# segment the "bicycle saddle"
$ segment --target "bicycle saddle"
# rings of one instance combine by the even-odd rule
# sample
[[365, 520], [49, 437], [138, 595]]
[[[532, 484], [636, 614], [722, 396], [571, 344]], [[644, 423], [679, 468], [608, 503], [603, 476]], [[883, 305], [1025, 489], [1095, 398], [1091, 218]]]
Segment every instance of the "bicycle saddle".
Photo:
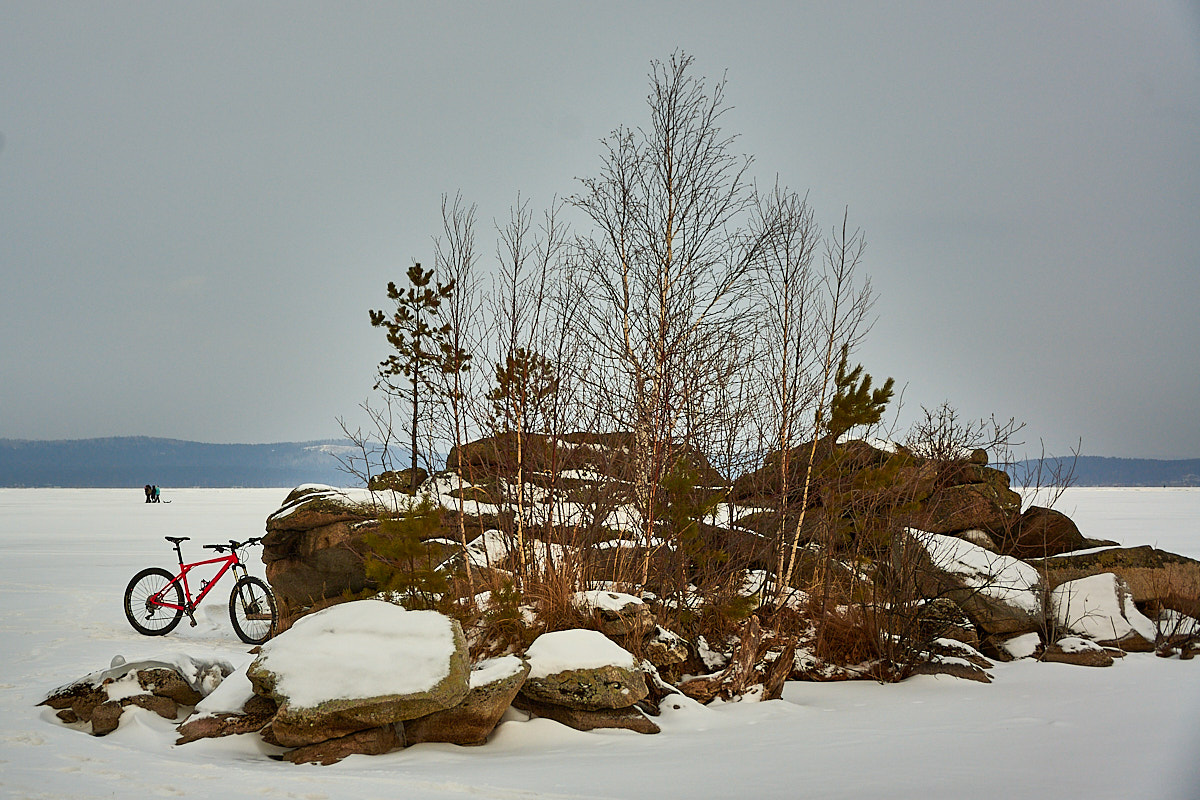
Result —
[[170, 542], [178, 544], [179, 543], [190, 540], [190, 537], [179, 537], [165, 536], [164, 539]]

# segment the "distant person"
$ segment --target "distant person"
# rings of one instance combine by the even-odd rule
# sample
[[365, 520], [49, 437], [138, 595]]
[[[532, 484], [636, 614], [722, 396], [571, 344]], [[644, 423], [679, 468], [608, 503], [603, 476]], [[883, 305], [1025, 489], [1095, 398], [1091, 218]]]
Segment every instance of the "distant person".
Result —
[[145, 499], [145, 503], [152, 503], [153, 491], [153, 487], [149, 484], [144, 485]]
[[153, 502], [157, 503], [161, 503], [161, 496], [160, 489], [156, 484], [152, 489]]

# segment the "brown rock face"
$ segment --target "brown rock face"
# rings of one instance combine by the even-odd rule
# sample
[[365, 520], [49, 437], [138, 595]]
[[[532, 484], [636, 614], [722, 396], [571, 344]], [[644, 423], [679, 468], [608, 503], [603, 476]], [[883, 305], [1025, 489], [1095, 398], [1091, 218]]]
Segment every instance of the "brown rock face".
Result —
[[332, 764], [354, 754], [373, 755], [383, 754], [403, 746], [403, 740], [395, 725], [386, 725], [355, 732], [344, 736], [303, 746], [283, 754], [282, 759], [296, 764], [309, 763]]
[[[986, 466], [986, 453], [979, 450], [960, 460], [938, 461], [921, 458], [902, 448], [890, 454], [861, 441], [848, 441], [833, 445], [828, 439], [791, 449], [787, 454], [787, 501], [795, 507], [804, 498], [807, 504], [806, 527], [813, 527], [823, 513], [844, 523], [852, 519], [856, 536], [897, 522], [935, 533], [955, 533], [968, 530], [1005, 531], [1012, 527], [1020, 514], [1021, 497], [1010, 488], [1007, 473]], [[763, 468], [738, 478], [730, 491], [731, 502], [777, 508], [783, 492], [783, 455], [775, 452], [766, 457]], [[778, 531], [778, 516], [768, 512], [746, 517], [742, 524], [764, 534]], [[803, 492], [810, 455], [813, 463], [806, 499]], [[802, 531], [801, 541], [816, 539], [815, 530]]]
[[1085, 648], [1066, 650], [1057, 643], [1046, 646], [1041, 658], [1042, 661], [1072, 664], [1083, 666], [1098, 667], [1104, 667], [1111, 666], [1114, 662], [1113, 657], [1101, 648]]
[[263, 556], [267, 578], [285, 610], [297, 609], [351, 592], [360, 592], [368, 587], [361, 557], [354, 552], [377, 515], [368, 508], [357, 506], [335, 489], [309, 489], [292, 491], [281, 507], [267, 519], [267, 534], [263, 540]]
[[551, 719], [578, 730], [585, 731], [601, 728], [615, 728], [631, 730], [645, 734], [655, 734], [660, 732], [660, 728], [636, 708], [582, 710], [534, 700], [519, 694], [512, 705], [535, 716]]
[[186, 721], [177, 727], [179, 737], [176, 741], [177, 746], [204, 738], [216, 738], [231, 735], [259, 731], [267, 724], [277, 711], [277, 705], [268, 698], [255, 695], [243, 705], [243, 714], [220, 714]]
[[999, 536], [999, 552], [1024, 560], [1052, 556], [1085, 548], [1089, 545], [1073, 521], [1066, 515], [1052, 509], [1033, 506], [1022, 513], [1017, 523]]
[[90, 718], [92, 729], [92, 734], [96, 736], [103, 736], [116, 730], [119, 725], [119, 720], [124, 708], [118, 701], [109, 700], [97, 706], [91, 713]]
[[197, 692], [176, 672], [170, 669], [162, 668], [158, 669], [140, 670], [136, 674], [140, 686], [153, 694], [161, 697], [168, 698], [181, 705], [195, 705], [201, 701], [202, 696]]
[[977, 483], [948, 486], [935, 491], [914, 516], [912, 523], [914, 527], [933, 533], [950, 533], [972, 529], [1001, 530], [1007, 527], [1020, 511], [1020, 496], [1007, 487], [1007, 475], [1002, 481], [998, 478], [991, 483]]
[[[522, 662], [518, 668], [505, 674], [500, 674], [497, 679], [472, 687], [463, 701], [454, 707], [402, 723], [405, 746], [423, 742], [441, 742], [462, 745], [482, 745], [496, 726], [523, 684], [529, 671], [529, 665]], [[477, 667], [486, 669], [490, 662], [485, 662]]]
[[534, 700], [582, 710], [594, 710], [608, 708], [626, 708], [645, 698], [649, 692], [642, 672], [611, 665], [599, 667], [564, 671], [540, 678], [527, 679], [522, 691], [524, 695]]
[[[631, 455], [634, 440], [631, 433], [621, 432], [599, 434], [576, 432], [556, 438], [541, 434], [526, 434], [521, 439], [521, 461], [528, 472], [548, 472], [554, 470], [586, 470], [623, 481], [633, 480], [636, 466]], [[460, 473], [476, 483], [487, 483], [496, 478], [510, 478], [516, 474], [518, 461], [517, 436], [511, 432], [480, 439], [452, 449], [447, 457], [446, 468]], [[702, 454], [688, 448], [680, 448], [673, 456], [685, 460], [697, 474], [697, 484], [704, 486], [720, 486], [726, 482]]]

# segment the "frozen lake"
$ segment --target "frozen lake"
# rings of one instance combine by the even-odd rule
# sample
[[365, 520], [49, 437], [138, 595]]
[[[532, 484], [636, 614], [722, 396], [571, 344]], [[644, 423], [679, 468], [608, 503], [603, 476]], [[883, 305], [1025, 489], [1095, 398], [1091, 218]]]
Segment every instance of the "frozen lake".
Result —
[[[146, 505], [137, 486], [131, 490], [0, 489], [0, 637], [6, 664], [0, 686], [0, 797], [97, 798], [136, 796], [263, 798], [488, 798], [969, 797], [1200, 798], [1200, 664], [1133, 654], [1105, 670], [1026, 662], [996, 665], [991, 686], [943, 677], [918, 677], [897, 685], [788, 683], [783, 702], [681, 708], [659, 718], [663, 733], [648, 737], [626, 732], [577, 732], [547, 720], [505, 722], [482, 749], [427, 744], [379, 757], [356, 757], [326, 768], [274, 762], [253, 735], [174, 746], [173, 724], [137, 708], [126, 712], [119, 731], [99, 739], [60, 724], [48, 709], [34, 707], [50, 689], [108, 665], [115, 654], [133, 660], [169, 653], [223, 657], [238, 666], [251, 658], [230, 627], [225, 605], [231, 583], [214, 591], [193, 629], [184, 624], [166, 638], [142, 638], [128, 626], [120, 606], [127, 579], [144, 566], [173, 566], [173, 552], [162, 536], [190, 536], [184, 555], [199, 558], [201, 544], [258, 536], [287, 489], [167, 490], [168, 504]], [[1132, 545], [1146, 543], [1200, 559], [1200, 489], [1087, 489], [1069, 490], [1057, 507], [1074, 517], [1084, 534]]]

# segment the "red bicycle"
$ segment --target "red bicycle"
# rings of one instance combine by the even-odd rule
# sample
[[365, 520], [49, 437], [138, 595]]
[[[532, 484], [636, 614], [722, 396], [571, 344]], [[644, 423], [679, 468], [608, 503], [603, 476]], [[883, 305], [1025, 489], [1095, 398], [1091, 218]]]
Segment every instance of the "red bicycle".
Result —
[[[243, 642], [260, 645], [271, 637], [277, 622], [277, 610], [274, 596], [265, 582], [249, 574], [238, 553], [240, 548], [261, 543], [261, 536], [242, 542], [230, 540], [228, 544], [210, 544], [202, 546], [220, 553], [228, 551], [228, 555], [193, 563], [184, 564], [180, 545], [191, 538], [166, 536], [166, 540], [174, 544], [179, 564], [179, 574], [173, 575], [165, 569], [153, 567], [142, 570], [131, 579], [124, 594], [124, 608], [127, 619], [134, 629], [145, 635], [166, 635], [178, 625], [183, 615], [187, 614], [193, 627], [197, 624], [194, 615], [195, 610], [226, 572], [232, 569], [237, 578], [229, 599], [229, 613], [234, 630]], [[221, 564], [211, 579], [202, 580], [199, 593], [193, 597], [188, 582], [188, 573], [196, 567]]]

